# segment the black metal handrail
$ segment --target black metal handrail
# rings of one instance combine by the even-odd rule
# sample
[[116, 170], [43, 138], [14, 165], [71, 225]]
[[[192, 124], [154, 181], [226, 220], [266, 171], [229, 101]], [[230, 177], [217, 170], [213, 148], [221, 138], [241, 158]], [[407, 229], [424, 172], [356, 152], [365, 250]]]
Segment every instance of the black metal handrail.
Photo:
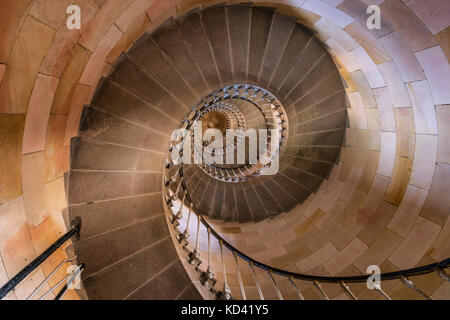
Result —
[[76, 218], [72, 223], [73, 227], [66, 233], [58, 239], [49, 247], [42, 253], [21, 270], [21, 271], [12, 278], [4, 285], [0, 289], [0, 299], [4, 298], [8, 293], [12, 291], [15, 287], [37, 268], [51, 255], [67, 241], [74, 236], [78, 237], [80, 232], [81, 226], [81, 218]]
[[[291, 272], [266, 265], [266, 264], [257, 261], [236, 248], [222, 237], [214, 229], [203, 217], [195, 206], [194, 204], [192, 207], [195, 212], [204, 226], [211, 231], [211, 234], [226, 247], [231, 251], [236, 253], [239, 257], [248, 262], [252, 262], [256, 266], [264, 270], [269, 271], [282, 276], [291, 277], [300, 280], [315, 281], [330, 283], [336, 283], [347, 282], [351, 283], [366, 282], [371, 275], [372, 274], [357, 276], [349, 276], [339, 277], [321, 276], [309, 275]], [[413, 268], [403, 270], [380, 274], [381, 280], [397, 279], [403, 277], [422, 275], [428, 273], [438, 270], [442, 270], [450, 266], [450, 257], [440, 262]], [[193, 203], [184, 180], [182, 180], [182, 186], [186, 193], [186, 199], [188, 203]], [[183, 177], [183, 169], [181, 165], [180, 172], [180, 176]]]
[[[189, 243], [188, 239], [190, 235], [188, 230], [191, 212], [197, 217], [198, 221], [195, 247], [186, 258], [191, 265], [197, 260], [196, 271], [200, 273], [200, 282], [204, 285], [209, 285], [212, 292], [220, 299], [231, 299], [231, 291], [227, 282], [222, 249], [223, 245], [230, 250], [235, 258], [237, 274], [242, 296], [245, 300], [245, 294], [237, 261], [237, 257], [249, 263], [260, 298], [264, 299], [263, 295], [254, 271], [254, 266], [267, 272], [277, 294], [279, 298], [283, 299], [273, 275], [276, 274], [288, 278], [300, 299], [305, 300], [293, 279], [312, 282], [325, 299], [329, 299], [319, 283], [332, 283], [339, 284], [349, 297], [356, 300], [356, 296], [352, 292], [347, 283], [360, 283], [367, 282], [368, 288], [374, 274], [335, 277], [331, 276], [318, 276], [292, 272], [273, 267], [257, 261], [236, 248], [221, 236], [203, 217], [195, 205], [189, 193], [184, 176], [182, 160], [178, 163], [169, 158], [165, 163], [166, 171], [165, 183], [166, 189], [165, 198], [170, 214], [169, 220], [177, 232], [177, 240], [180, 244], [184, 243], [183, 248], [187, 249]], [[447, 281], [450, 281], [450, 277], [444, 270], [450, 266], [450, 257], [440, 262], [398, 271], [376, 274], [377, 278], [384, 280], [399, 279], [408, 287], [414, 290], [427, 299], [433, 299], [418, 288], [408, 277], [417, 276], [434, 272]], [[211, 267], [210, 235], [216, 238], [220, 245], [224, 286], [222, 291], [215, 289], [214, 285], [218, 282]], [[199, 235], [199, 229], [201, 224], [205, 227], [208, 233], [208, 267], [204, 272], [199, 268], [202, 263], [198, 249]], [[185, 232], [178, 230], [179, 220], [183, 217], [182, 206], [189, 208]], [[187, 136], [193, 122], [199, 114], [195, 113], [191, 119], [183, 121], [185, 132], [182, 136], [182, 142]], [[381, 288], [376, 281], [370, 285], [386, 299], [391, 299]], [[177, 213], [172, 209], [175, 200], [180, 200], [181, 203]], [[170, 177], [171, 169], [177, 167], [175, 175]], [[176, 188], [171, 190], [170, 184], [175, 184]]]

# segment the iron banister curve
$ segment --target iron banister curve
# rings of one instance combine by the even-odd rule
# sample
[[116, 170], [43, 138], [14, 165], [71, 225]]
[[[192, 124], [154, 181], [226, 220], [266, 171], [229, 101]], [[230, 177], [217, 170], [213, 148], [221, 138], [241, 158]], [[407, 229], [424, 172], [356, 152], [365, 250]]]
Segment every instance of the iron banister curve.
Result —
[[[272, 271], [272, 273], [300, 280], [315, 281], [327, 283], [339, 283], [343, 282], [350, 283], [357, 283], [366, 282], [372, 274], [357, 276], [334, 277], [326, 276], [317, 276], [291, 272], [272, 267], [257, 261], [237, 249], [217, 233], [198, 211], [194, 204], [192, 207], [195, 212], [204, 226], [209, 229], [212, 235], [231, 251], [236, 253], [240, 258], [248, 262], [252, 262], [254, 266], [267, 271]], [[398, 279], [404, 277], [415, 276], [425, 274], [450, 267], [450, 257], [440, 262], [408, 269], [380, 274], [380, 279], [383, 280]], [[182, 179], [182, 186], [185, 192], [187, 202], [193, 204], [193, 202], [190, 196], [184, 179]], [[180, 177], [183, 177], [183, 167], [181, 164], [180, 169]]]
[[81, 219], [78, 217], [72, 221], [72, 228], [66, 233], [57, 240], [48, 248], [26, 266], [17, 274], [4, 285], [0, 289], [0, 299], [4, 298], [8, 293], [12, 291], [15, 287], [37, 268], [52, 254], [73, 236], [78, 237], [81, 227]]

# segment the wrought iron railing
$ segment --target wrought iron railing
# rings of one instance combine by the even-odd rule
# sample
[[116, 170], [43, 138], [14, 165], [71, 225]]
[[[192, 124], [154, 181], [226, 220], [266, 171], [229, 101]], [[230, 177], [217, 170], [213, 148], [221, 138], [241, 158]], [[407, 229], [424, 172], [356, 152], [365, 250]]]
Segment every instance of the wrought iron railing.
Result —
[[[77, 218], [72, 222], [72, 228], [57, 240], [49, 247], [0, 288], [0, 299], [4, 298], [11, 292], [23, 281], [46, 261], [52, 254], [66, 243], [73, 237], [79, 237], [81, 226], [81, 219]], [[56, 300], [60, 300], [71, 286], [77, 279], [85, 267], [84, 264], [80, 264], [71, 269], [63, 279], [59, 280], [56, 284], [41, 295], [42, 296], [37, 297], [41, 291], [65, 264], [75, 261], [78, 257], [76, 254], [75, 256], [64, 260], [56, 267], [52, 270], [46, 278], [27, 296], [26, 300], [38, 299], [43, 301], [60, 288], [53, 298]]]
[[[217, 299], [231, 299], [233, 296], [228, 283], [223, 254], [224, 247], [231, 252], [235, 262], [235, 271], [239, 286], [240, 296], [245, 300], [247, 296], [241, 275], [238, 260], [248, 263], [259, 298], [264, 300], [264, 293], [256, 275], [255, 268], [265, 271], [279, 299], [283, 299], [282, 293], [273, 275], [278, 275], [287, 279], [294, 290], [299, 299], [304, 300], [302, 290], [298, 285], [298, 280], [310, 282], [320, 293], [324, 299], [329, 300], [328, 296], [321, 284], [326, 283], [333, 283], [339, 285], [343, 291], [351, 299], [357, 300], [358, 298], [351, 289], [350, 284], [355, 283], [366, 283], [383, 297], [390, 300], [391, 298], [376, 281], [371, 281], [372, 274], [356, 276], [336, 277], [311, 275], [291, 272], [270, 266], [255, 260], [226, 241], [205, 219], [196, 207], [190, 195], [184, 177], [182, 160], [172, 158], [170, 154], [165, 163], [165, 182], [164, 197], [168, 210], [169, 220], [176, 233], [176, 239], [186, 253], [186, 259], [188, 263], [193, 265], [199, 276], [200, 283], [208, 287]], [[398, 280], [410, 289], [414, 290], [426, 299], [433, 299], [417, 287], [410, 278], [434, 272], [446, 281], [450, 281], [450, 277], [446, 270], [450, 265], [450, 258], [440, 262], [410, 269], [378, 274], [380, 280]], [[212, 266], [211, 255], [211, 237], [219, 243], [222, 274], [222, 280], [216, 277]], [[206, 258], [201, 256], [199, 248], [200, 231], [202, 227], [207, 231], [207, 243]], [[184, 135], [181, 140], [187, 137], [192, 124], [195, 120], [198, 113], [193, 112], [190, 118], [183, 121]], [[191, 236], [189, 229], [194, 216], [197, 220], [196, 233]], [[183, 218], [185, 223], [184, 230], [180, 230], [180, 222]], [[216, 288], [218, 282], [223, 283], [223, 288]], [[192, 244], [190, 240], [193, 235], [195, 240]], [[178, 146], [183, 145], [178, 139]], [[170, 151], [175, 148], [172, 144]], [[179, 151], [183, 151], [181, 146]]]

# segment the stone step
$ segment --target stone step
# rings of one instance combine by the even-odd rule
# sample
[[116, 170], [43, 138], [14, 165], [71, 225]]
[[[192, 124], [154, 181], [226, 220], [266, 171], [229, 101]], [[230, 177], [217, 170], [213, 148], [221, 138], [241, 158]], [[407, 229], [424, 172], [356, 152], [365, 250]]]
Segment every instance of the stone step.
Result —
[[113, 81], [139, 98], [145, 101], [152, 106], [161, 110], [171, 115], [175, 119], [182, 119], [188, 111], [187, 107], [184, 106], [178, 101], [165, 89], [153, 79], [148, 76], [135, 62], [125, 55], [116, 66], [110, 77]]
[[295, 135], [293, 134], [289, 136], [289, 143], [293, 145], [313, 145], [318, 146], [322, 145], [335, 146], [341, 146], [345, 135], [345, 130], [341, 129], [331, 131], [319, 133], [303, 133]]
[[307, 146], [308, 145], [294, 146], [289, 144], [284, 148], [284, 152], [302, 158], [307, 158], [316, 160], [320, 160], [328, 162], [335, 163], [338, 159], [339, 153], [340, 155], [340, 150], [334, 147]]
[[302, 184], [297, 183], [289, 177], [279, 172], [279, 173], [273, 176], [272, 177], [273, 180], [285, 191], [290, 194], [293, 198], [297, 200], [298, 203], [303, 203], [311, 193], [308, 189], [301, 185]]
[[179, 30], [177, 25], [173, 19], [171, 19], [157, 29], [150, 35], [160, 49], [170, 61], [175, 68], [195, 91], [199, 97], [202, 97], [209, 93], [209, 87], [204, 78], [199, 68], [196, 64], [194, 60], [190, 55]]
[[258, 78], [258, 83], [262, 86], [267, 88], [273, 74], [278, 66], [278, 64], [296, 24], [294, 20], [287, 16], [279, 14], [274, 14], [268, 40], [266, 46], [263, 60]]
[[231, 48], [231, 59], [233, 66], [233, 81], [236, 83], [245, 83], [247, 78], [248, 53], [250, 34], [250, 21], [252, 9], [246, 6], [228, 6], [227, 11]]
[[174, 129], [180, 126], [180, 121], [182, 121], [175, 118], [169, 113], [152, 106], [144, 100], [140, 99], [111, 80], [109, 79], [104, 81], [101, 89], [91, 104], [97, 108], [108, 113], [137, 124], [141, 126], [151, 128], [166, 135], [171, 135]]
[[185, 81], [166, 58], [150, 36], [146, 35], [138, 46], [133, 47], [127, 54], [128, 57], [135, 62], [142, 71], [152, 79], [156, 81], [166, 91], [170, 93], [181, 103], [187, 108], [188, 108], [195, 104], [199, 98], [192, 91]]
[[245, 182], [241, 184], [248, 204], [251, 215], [254, 221], [257, 222], [265, 219], [268, 217], [265, 209], [256, 193], [254, 188], [252, 184], [249, 182]]
[[274, 197], [269, 190], [267, 190], [263, 184], [258, 180], [260, 179], [253, 179], [249, 181], [253, 186], [257, 195], [257, 197], [261, 202], [266, 212], [267, 216], [268, 217], [272, 217], [282, 212], [282, 210]]
[[181, 35], [184, 40], [189, 53], [192, 59], [201, 71], [211, 90], [218, 89], [223, 84], [218, 73], [213, 54], [211, 51], [208, 39], [202, 25], [202, 22], [199, 10], [196, 9], [184, 15], [177, 20]]
[[69, 197], [68, 199], [69, 205], [76, 204], [83, 204], [97, 201], [110, 200], [161, 191], [162, 172], [125, 172], [103, 171], [75, 171], [71, 170], [69, 178]]
[[74, 242], [74, 249], [79, 255], [79, 260], [86, 264], [86, 268], [83, 274], [83, 278], [87, 278], [92, 274], [97, 272], [141, 250], [162, 239], [167, 237], [168, 229], [164, 214], [160, 214], [135, 223], [128, 225], [100, 234]]
[[311, 173], [315, 175], [319, 176], [323, 178], [327, 178], [334, 164], [328, 162], [324, 162], [315, 160], [300, 158], [291, 155], [287, 155], [283, 157], [282, 163]]
[[249, 48], [248, 71], [247, 79], [251, 83], [257, 83], [259, 76], [264, 57], [265, 50], [268, 40], [273, 18], [274, 12], [272, 9], [257, 7], [253, 7], [252, 10], [251, 23]]
[[318, 176], [312, 174], [308, 172], [283, 163], [284, 164], [280, 164], [280, 171], [295, 181], [306, 187], [306, 188], [312, 192], [316, 192], [322, 183], [324, 179]]
[[70, 169], [75, 170], [98, 170], [121, 171], [138, 171], [161, 172], [163, 168], [163, 161], [167, 156], [161, 153], [149, 151], [92, 140], [84, 140], [80, 138], [73, 138], [71, 144]]
[[268, 85], [268, 89], [274, 92], [278, 92], [278, 89], [286, 78], [292, 68], [298, 64], [301, 63], [300, 59], [301, 53], [306, 47], [311, 40], [313, 36], [306, 31], [302, 26], [296, 25], [291, 35], [287, 45], [280, 59], [279, 65], [276, 70], [273, 74], [271, 79]]
[[[218, 5], [220, 6], [214, 6], [204, 9], [201, 14], [203, 26], [209, 40], [217, 67], [221, 78], [224, 85], [233, 83], [233, 71], [231, 58], [230, 39], [227, 26], [227, 18], [225, 6]], [[242, 72], [244, 70], [237, 70]]]
[[[125, 299], [130, 300], [171, 300], [183, 297], [183, 299], [200, 299], [200, 294], [192, 289], [192, 283], [185, 271], [181, 261], [178, 261], [169, 266], [160, 274], [146, 283], [132, 294]], [[188, 287], [191, 291], [187, 293], [186, 290]]]
[[236, 205], [238, 217], [238, 221], [241, 223], [244, 223], [252, 221], [253, 217], [247, 201], [246, 194], [245, 196], [244, 188], [241, 183], [236, 183], [238, 184], [234, 184], [234, 189]]
[[308, 43], [304, 49], [299, 54], [296, 61], [278, 88], [277, 95], [280, 99], [285, 99], [289, 92], [293, 90], [301, 80], [308, 72], [314, 65], [314, 64], [326, 54], [325, 50], [318, 40], [312, 38]]
[[270, 191], [272, 198], [274, 198], [283, 212], [288, 212], [299, 203], [289, 194], [279, 187], [279, 185], [271, 179], [271, 176], [261, 176], [259, 181], [264, 184], [265, 188]]
[[153, 216], [162, 214], [164, 211], [162, 196], [161, 192], [156, 192], [145, 194], [123, 198], [92, 203], [79, 205], [73, 205], [68, 207], [69, 221], [72, 221], [76, 217], [80, 217], [82, 222], [82, 227], [80, 233], [80, 239], [82, 239], [112, 230]]
[[142, 286], [161, 275], [167, 266], [173, 264], [178, 258], [177, 253], [169, 237], [165, 237], [107, 267], [83, 281], [85, 287], [89, 294], [89, 299], [98, 300], [121, 300], [131, 295]]

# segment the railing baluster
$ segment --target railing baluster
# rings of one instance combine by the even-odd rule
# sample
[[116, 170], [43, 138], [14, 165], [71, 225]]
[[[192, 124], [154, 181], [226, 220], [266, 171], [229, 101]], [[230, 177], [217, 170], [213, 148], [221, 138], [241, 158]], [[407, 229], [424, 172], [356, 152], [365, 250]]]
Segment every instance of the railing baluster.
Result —
[[239, 267], [236, 253], [233, 249], [234, 262], [235, 261], [236, 272], [239, 284], [242, 298], [244, 300], [246, 300], [246, 296], [243, 284]]
[[317, 280], [314, 280], [313, 283], [317, 289], [321, 292], [322, 296], [326, 299], [324, 300], [330, 300], [328, 296], [326, 294], [322, 288], [320, 284]]
[[273, 285], [275, 291], [277, 295], [279, 300], [284, 300], [278, 287], [273, 277], [272, 270], [270, 270], [269, 269], [268, 274]]
[[[197, 215], [197, 224], [196, 241], [194, 250], [188, 254], [187, 260], [189, 264], [193, 264], [195, 260], [198, 260], [200, 256], [198, 249], [200, 233], [200, 224], [201, 224], [199, 215]], [[187, 244], [184, 245], [184, 246], [185, 247]]]
[[213, 270], [211, 266], [211, 249], [210, 251], [211, 235], [210, 228], [207, 228], [208, 240], [208, 252], [207, 256], [208, 264], [206, 271], [201, 273], [200, 277], [200, 281], [202, 285], [207, 285], [209, 281], [214, 279], [214, 274]]
[[438, 275], [445, 280], [450, 282], [450, 275], [443, 270], [437, 270]]
[[289, 281], [293, 286], [300, 300], [305, 300], [303, 296], [300, 291], [296, 285], [292, 276], [290, 276], [289, 279]]
[[79, 255], [75, 255], [74, 257], [66, 259], [59, 264], [45, 279], [41, 282], [37, 288], [33, 290], [33, 292], [25, 299], [27, 300], [31, 300], [39, 291], [48, 281], [63, 265], [69, 262], [71, 262], [77, 259]]
[[228, 284], [227, 279], [226, 271], [225, 266], [223, 255], [223, 249], [222, 240], [219, 240], [220, 251], [221, 257], [222, 269], [224, 281], [223, 291], [220, 297], [226, 300], [230, 300], [231, 298], [231, 291]]
[[260, 299], [260, 300], [264, 300], [264, 297], [262, 292], [254, 270], [253, 263], [251, 260], [249, 263], [255, 283]]
[[423, 292], [423, 291], [416, 287], [414, 283], [409, 279], [403, 276], [401, 278], [402, 283], [406, 286], [414, 290], [421, 295], [426, 299], [429, 300], [434, 300], [433, 298]]
[[348, 285], [343, 281], [340, 282], [341, 286], [348, 295], [354, 300], [358, 300], [357, 298], [350, 289]]
[[186, 225], [186, 227], [183, 233], [180, 233], [177, 237], [178, 242], [181, 243], [183, 240], [187, 241], [190, 236], [189, 229], [191, 214], [193, 206], [193, 204], [191, 201], [189, 208], [187, 220]]

